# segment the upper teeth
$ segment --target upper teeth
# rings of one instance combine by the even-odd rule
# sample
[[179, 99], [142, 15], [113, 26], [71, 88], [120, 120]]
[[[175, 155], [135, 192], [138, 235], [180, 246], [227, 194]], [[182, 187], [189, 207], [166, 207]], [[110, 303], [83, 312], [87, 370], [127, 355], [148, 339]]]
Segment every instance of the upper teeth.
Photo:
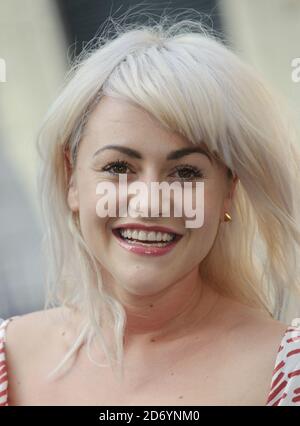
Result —
[[138, 230], [126, 229], [122, 228], [124, 229], [120, 229], [120, 232], [123, 237], [147, 241], [169, 241], [173, 239], [175, 235], [176, 234], [169, 233], [153, 232], [155, 231], [147, 232]]

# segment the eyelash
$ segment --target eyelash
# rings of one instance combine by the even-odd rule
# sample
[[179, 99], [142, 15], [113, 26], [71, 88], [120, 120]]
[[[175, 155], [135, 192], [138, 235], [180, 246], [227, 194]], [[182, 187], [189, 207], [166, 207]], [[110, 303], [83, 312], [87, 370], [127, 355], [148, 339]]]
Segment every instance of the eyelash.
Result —
[[111, 162], [107, 164], [107, 165], [102, 168], [101, 167], [101, 171], [104, 171], [112, 174], [117, 175], [118, 173], [111, 172], [110, 170], [113, 166], [120, 165], [125, 166], [129, 168], [130, 166], [130, 165], [127, 161], [123, 160], [117, 160], [112, 162]]
[[[194, 177], [193, 175], [192, 179], [196, 178], [202, 178], [204, 177], [202, 171], [196, 167], [194, 166], [182, 164], [183, 165], [177, 165], [175, 168], [176, 171], [182, 170], [186, 169], [189, 170], [194, 173]], [[183, 179], [191, 179], [191, 178], [180, 178]]]
[[[123, 160], [118, 160], [111, 162], [110, 162], [100, 170], [102, 171], [110, 173], [114, 175], [118, 175], [120, 173], [110, 172], [112, 171], [110, 169], [114, 166], [124, 166], [130, 168], [130, 164], [127, 161]], [[202, 171], [196, 167], [191, 165], [181, 164], [183, 165], [178, 165], [175, 167], [175, 171], [179, 171], [182, 170], [187, 169], [194, 173], [194, 175], [192, 179], [197, 178], [199, 177], [202, 178], [204, 177]], [[184, 180], [187, 179], [191, 179], [191, 178], [182, 178], [180, 178]]]

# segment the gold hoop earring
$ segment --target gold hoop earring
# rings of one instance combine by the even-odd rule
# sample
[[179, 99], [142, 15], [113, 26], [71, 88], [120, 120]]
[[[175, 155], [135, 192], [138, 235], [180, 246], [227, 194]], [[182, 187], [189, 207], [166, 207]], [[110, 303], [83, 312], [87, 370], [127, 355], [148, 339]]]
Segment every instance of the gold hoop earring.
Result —
[[224, 220], [225, 222], [232, 221], [232, 218], [229, 213], [225, 213], [225, 216]]

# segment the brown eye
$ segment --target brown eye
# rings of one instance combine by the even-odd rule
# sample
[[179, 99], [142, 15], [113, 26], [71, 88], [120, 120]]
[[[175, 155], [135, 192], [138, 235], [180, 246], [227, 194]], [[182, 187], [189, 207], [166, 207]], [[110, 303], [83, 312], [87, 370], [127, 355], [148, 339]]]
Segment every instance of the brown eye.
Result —
[[188, 166], [184, 165], [185, 166], [177, 166], [175, 170], [179, 175], [179, 178], [182, 179], [187, 179], [203, 178], [203, 174], [201, 170], [196, 167], [192, 166]]
[[129, 163], [128, 163], [124, 160], [119, 160], [109, 163], [100, 170], [103, 171], [116, 175], [119, 174], [125, 174], [127, 170], [128, 168], [129, 170]]

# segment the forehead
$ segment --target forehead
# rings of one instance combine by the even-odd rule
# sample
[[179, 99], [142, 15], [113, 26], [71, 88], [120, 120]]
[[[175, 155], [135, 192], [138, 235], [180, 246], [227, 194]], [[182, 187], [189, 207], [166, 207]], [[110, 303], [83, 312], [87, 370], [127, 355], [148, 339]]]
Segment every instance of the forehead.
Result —
[[[179, 133], [170, 130], [165, 127], [153, 116], [145, 110], [126, 101], [108, 96], [104, 96], [100, 101], [90, 116], [84, 134], [84, 138], [91, 149], [96, 149], [109, 144], [125, 145], [143, 152], [147, 155], [155, 151], [156, 155], [166, 155], [168, 151], [195, 146], [189, 140]], [[201, 141], [198, 146], [202, 147], [206, 151], [208, 151], [206, 144]]]

